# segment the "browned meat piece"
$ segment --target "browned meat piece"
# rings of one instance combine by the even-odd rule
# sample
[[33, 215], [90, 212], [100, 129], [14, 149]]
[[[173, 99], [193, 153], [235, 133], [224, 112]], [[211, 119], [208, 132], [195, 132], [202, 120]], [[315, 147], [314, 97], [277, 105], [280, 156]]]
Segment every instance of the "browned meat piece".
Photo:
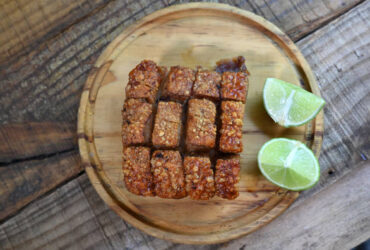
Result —
[[207, 150], [215, 147], [216, 133], [216, 127], [215, 123], [216, 115], [216, 107], [214, 103], [206, 99], [191, 99], [188, 104], [188, 112], [186, 134], [186, 147], [188, 151]]
[[126, 87], [126, 98], [141, 98], [146, 100], [150, 103], [154, 103], [156, 99], [159, 88], [162, 81], [165, 77], [167, 69], [164, 67], [158, 67], [154, 61], [148, 60], [144, 60], [134, 68], [129, 74], [129, 81]]
[[159, 102], [157, 110], [152, 138], [152, 142], [155, 147], [160, 148], [174, 148], [179, 146], [182, 126], [181, 116], [182, 114], [182, 105], [178, 103], [174, 102]]
[[198, 98], [206, 98], [214, 100], [218, 100], [220, 97], [219, 88], [220, 90], [221, 75], [218, 73], [214, 71], [203, 70], [199, 70], [196, 75], [195, 84], [194, 82], [193, 91], [193, 95]]
[[154, 186], [153, 179], [150, 167], [150, 148], [144, 147], [128, 147], [124, 149], [123, 156], [123, 167], [124, 179], [125, 185], [128, 191], [137, 195], [148, 196], [154, 196], [153, 192]]
[[163, 96], [172, 98], [172, 100], [183, 101], [187, 100], [190, 97], [192, 88], [195, 78], [195, 73], [192, 69], [185, 67], [175, 66], [171, 68], [164, 86], [163, 92]]
[[246, 72], [249, 76], [249, 73], [245, 65], [245, 59], [243, 56], [239, 56], [231, 59], [223, 59], [217, 62], [216, 63], [216, 71], [221, 74], [225, 72]]
[[227, 159], [218, 159], [216, 165], [215, 179], [216, 195], [223, 198], [228, 199], [234, 199], [238, 197], [239, 193], [237, 184], [238, 184], [240, 177], [239, 178], [240, 168], [240, 162], [239, 157], [234, 157]]
[[182, 198], [186, 196], [185, 184], [184, 175], [181, 156], [178, 151], [168, 150], [156, 150], [152, 155], [151, 163], [154, 182], [155, 186], [154, 190], [155, 190], [156, 195], [162, 198], [172, 198], [177, 199]]
[[222, 101], [221, 105], [221, 109], [222, 113], [221, 116], [221, 124], [219, 146], [219, 150], [223, 152], [230, 153], [239, 153], [243, 151], [242, 136], [242, 132], [244, 109], [244, 105], [240, 102], [226, 101]]
[[150, 138], [152, 125], [152, 105], [140, 99], [127, 99], [123, 107], [122, 114], [123, 119], [122, 132], [122, 137], [123, 145], [126, 146], [131, 145], [146, 144], [150, 142]]
[[209, 157], [186, 156], [184, 160], [184, 165], [186, 177], [185, 176], [186, 184], [186, 190], [191, 199], [198, 200], [207, 200], [213, 197], [215, 193], [214, 179], [213, 175], [213, 171], [211, 168], [211, 163]]
[[222, 74], [221, 89], [221, 99], [224, 100], [229, 100], [240, 101], [244, 103], [245, 103], [247, 94], [248, 84], [248, 80], [247, 76], [248, 75], [243, 72], [226, 72]]

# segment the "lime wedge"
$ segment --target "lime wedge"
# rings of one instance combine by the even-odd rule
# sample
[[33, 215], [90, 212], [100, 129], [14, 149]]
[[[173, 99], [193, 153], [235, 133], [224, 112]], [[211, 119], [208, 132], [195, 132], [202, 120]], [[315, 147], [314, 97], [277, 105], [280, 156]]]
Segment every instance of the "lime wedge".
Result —
[[323, 99], [295, 85], [283, 81], [275, 78], [267, 78], [263, 91], [263, 98], [266, 111], [274, 121], [285, 127], [298, 126], [305, 124], [314, 118], [324, 106], [325, 102]]
[[311, 150], [305, 146], [302, 142], [290, 139], [282, 138], [277, 138], [269, 141], [263, 145], [258, 154], [258, 161], [259, 167], [263, 175], [271, 182], [283, 188], [296, 191], [303, 190], [310, 188], [318, 182], [320, 175], [320, 169], [318, 161]]

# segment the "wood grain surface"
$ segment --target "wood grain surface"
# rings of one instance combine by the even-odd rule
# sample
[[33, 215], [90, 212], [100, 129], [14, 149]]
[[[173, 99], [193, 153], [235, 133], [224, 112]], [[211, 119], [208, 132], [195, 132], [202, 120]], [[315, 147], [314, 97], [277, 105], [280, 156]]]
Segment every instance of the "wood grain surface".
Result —
[[[0, 63], [0, 123], [26, 122], [65, 122], [75, 129], [78, 103], [83, 84], [92, 65], [104, 47], [132, 22], [160, 8], [177, 3], [177, 1], [108, 1], [85, 4], [75, 8], [75, 12], [66, 19], [57, 21], [43, 12], [45, 5], [57, 4], [60, 13], [69, 8], [67, 1], [0, 1], [0, 25], [1, 41], [8, 41], [3, 34], [9, 34], [20, 27], [27, 27], [28, 9], [32, 10], [32, 19], [48, 24], [40, 31], [33, 29], [32, 36], [25, 37], [18, 33], [12, 37], [18, 37], [16, 50], [8, 49]], [[369, 77], [368, 73], [369, 63], [369, 1], [324, 1], [320, 0], [278, 1], [231, 1], [226, 2], [261, 15], [276, 24], [296, 42], [311, 65], [321, 87], [326, 86], [321, 92], [327, 102], [325, 122], [326, 126], [322, 153], [320, 159], [322, 171], [322, 178], [317, 188], [302, 193], [298, 201], [293, 204], [293, 209], [307, 199], [337, 182], [346, 173], [357, 172], [362, 162], [368, 162], [369, 152], [368, 136], [357, 131], [368, 131], [369, 101], [363, 93], [368, 93]], [[115, 231], [104, 224], [94, 223], [98, 226], [91, 232], [105, 232], [104, 243], [98, 243], [107, 248], [120, 248], [118, 244], [123, 244], [130, 247], [130, 240], [137, 239], [142, 248], [159, 248], [173, 245], [159, 240], [153, 245], [149, 244], [151, 238], [130, 227], [127, 241], [116, 239], [123, 236], [123, 231]], [[24, 233], [17, 243], [26, 242], [38, 235], [46, 235], [48, 247], [62, 245], [72, 248], [77, 248], [75, 244], [67, 238], [75, 239], [76, 230], [72, 230], [73, 224], [65, 225], [67, 233], [57, 239], [52, 231], [35, 232], [33, 228], [41, 226], [33, 220], [26, 223], [11, 224], [13, 228]], [[331, 232], [343, 232], [342, 236], [347, 233], [348, 247], [359, 243], [349, 236], [359, 235], [359, 239], [365, 239], [369, 234], [366, 226], [367, 220], [363, 220], [362, 226], [349, 228], [340, 223], [332, 227]], [[320, 248], [320, 243], [334, 244], [336, 237], [325, 237], [327, 232], [322, 232], [323, 238], [304, 238], [306, 242], [319, 244], [311, 248]], [[350, 206], [348, 211], [338, 211], [336, 218], [348, 213], [356, 217], [358, 206]], [[17, 188], [12, 191], [12, 196], [22, 199], [22, 189]], [[49, 159], [50, 149], [46, 153], [38, 152], [42, 159]], [[51, 229], [56, 221], [45, 219], [42, 225], [50, 224]], [[349, 98], [342, 99], [337, 91], [345, 91]], [[45, 172], [50, 171], [45, 160], [44, 165], [39, 167]], [[37, 210], [39, 205], [33, 203], [27, 209]], [[331, 226], [329, 219], [319, 218], [321, 222]], [[55, 185], [49, 184], [43, 190], [52, 190]], [[2, 243], [6, 241], [6, 234], [1, 234]], [[25, 176], [25, 167], [17, 173]], [[0, 168], [11, 169], [13, 163]], [[5, 186], [10, 180], [1, 178]], [[12, 205], [13, 213], [20, 208]], [[59, 179], [66, 181], [65, 177], [60, 174]], [[21, 154], [14, 158], [25, 159]], [[11, 245], [0, 244], [10, 249]], [[328, 49], [333, 52], [329, 54], [325, 53]], [[0, 189], [0, 199], [4, 197]], [[257, 240], [267, 241], [256, 236]], [[184, 248], [176, 244], [175, 248]], [[63, 217], [72, 212], [65, 212]], [[326, 66], [322, 67], [322, 60]], [[55, 200], [55, 204], [61, 203]]]
[[[298, 194], [277, 189], [260, 174], [256, 161], [258, 152], [262, 145], [271, 138], [286, 137], [302, 141], [318, 156], [320, 152], [323, 133], [323, 112], [305, 126], [286, 129], [275, 124], [265, 113], [262, 101], [262, 91], [266, 77], [272, 77], [289, 81], [308, 90], [319, 96], [320, 92], [309, 66], [291, 40], [275, 26], [254, 14], [222, 4], [202, 3], [191, 3], [164, 9], [146, 17], [136, 24], [129, 27], [108, 46], [98, 59], [92, 72], [87, 80], [82, 94], [78, 117], [78, 133], [81, 158], [92, 184], [105, 202], [126, 221], [153, 236], [182, 243], [206, 244], [223, 242], [254, 231], [269, 222], [289, 206]], [[121, 112], [125, 97], [124, 90], [128, 81], [128, 73], [144, 58], [153, 60], [164, 66], [182, 65], [193, 68], [200, 64], [206, 68], [214, 67], [217, 61], [223, 58], [235, 57], [240, 55], [246, 58], [246, 65], [250, 73], [248, 94], [243, 121], [243, 139], [244, 149], [241, 153], [240, 196], [233, 201], [217, 198], [207, 201], [194, 201], [188, 198], [178, 200], [142, 197], [129, 193], [123, 184], [122, 161]]]
[[[340, 181], [334, 184], [324, 191], [310, 197], [294, 208], [290, 208], [281, 216], [263, 228], [245, 237], [224, 244], [199, 246], [178, 244], [156, 238], [141, 232], [125, 222], [102, 201], [90, 183], [86, 175], [81, 176], [61, 187], [54, 192], [38, 200], [23, 210], [16, 216], [3, 223], [0, 227], [0, 244], [2, 249], [123, 249], [151, 249], [155, 250], [176, 249], [186, 250], [191, 249], [313, 249], [349, 249], [365, 240], [369, 237], [370, 224], [368, 208], [370, 204], [369, 194], [370, 182], [366, 181], [370, 178], [370, 165], [364, 165]], [[342, 217], [339, 221], [338, 216]]]

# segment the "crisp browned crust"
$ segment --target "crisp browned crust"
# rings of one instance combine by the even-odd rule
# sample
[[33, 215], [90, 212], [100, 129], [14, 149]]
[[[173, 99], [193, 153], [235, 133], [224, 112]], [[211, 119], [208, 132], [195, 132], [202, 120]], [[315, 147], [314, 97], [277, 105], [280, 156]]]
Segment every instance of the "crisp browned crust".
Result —
[[178, 103], [174, 102], [159, 102], [155, 119], [155, 122], [152, 137], [152, 142], [154, 147], [161, 148], [175, 148], [179, 146], [181, 133], [182, 123], [181, 119], [182, 111], [182, 105]]
[[[197, 72], [189, 68], [178, 66], [172, 67], [164, 85], [160, 85], [165, 76], [166, 68], [158, 67], [153, 61], [144, 60], [129, 73], [129, 82], [126, 88], [127, 99], [124, 104], [122, 112], [123, 121], [122, 128], [124, 180], [128, 191], [138, 195], [177, 199], [182, 198], [188, 195], [195, 200], [208, 200], [216, 194], [222, 198], [234, 199], [239, 195], [237, 185], [239, 179], [240, 165], [238, 157], [217, 160], [215, 175], [209, 157], [217, 157], [217, 152], [230, 153], [239, 153], [243, 150], [242, 139], [242, 131], [245, 99], [247, 94], [247, 71], [242, 71], [245, 67], [243, 57], [219, 64], [217, 70], [223, 72], [222, 76], [217, 72], [198, 68]], [[185, 141], [181, 141], [184, 106], [187, 107], [186, 117]], [[220, 106], [221, 112], [220, 119], [216, 121], [217, 110], [215, 102]], [[185, 149], [190, 156], [185, 157], [184, 164], [180, 153]], [[218, 148], [215, 148], [217, 131], [217, 124], [219, 127]], [[158, 149], [153, 152], [150, 160], [150, 153], [152, 149]], [[162, 92], [162, 98], [158, 98], [158, 92]], [[153, 126], [154, 112], [156, 112], [155, 119]], [[234, 67], [236, 72], [230, 72]]]
[[230, 153], [239, 153], [243, 151], [242, 136], [243, 117], [244, 113], [244, 107], [243, 103], [239, 102], [229, 101], [222, 101], [221, 106], [221, 124], [219, 146], [219, 150], [223, 152]]
[[182, 198], [186, 196], [185, 183], [181, 154], [177, 151], [169, 150], [156, 150], [152, 155], [151, 164], [155, 188], [154, 188], [156, 195], [162, 198], [172, 198], [177, 199]]
[[215, 195], [215, 190], [213, 172], [211, 168], [211, 163], [209, 157], [186, 156], [184, 160], [184, 167], [186, 175], [186, 190], [190, 198], [196, 200], [207, 200], [211, 198]]
[[150, 60], [144, 60], [134, 68], [129, 74], [129, 81], [126, 87], [126, 94], [127, 98], [142, 98], [146, 100], [150, 103], [154, 103], [159, 89], [160, 84], [165, 76], [166, 71], [166, 67], [158, 67], [156, 63]]
[[240, 101], [244, 103], [245, 103], [247, 94], [248, 82], [247, 74], [243, 72], [224, 72], [222, 76], [221, 87], [221, 99], [224, 100], [229, 100]]
[[186, 134], [186, 147], [188, 151], [205, 150], [210, 149], [215, 147], [216, 135], [216, 127], [215, 123], [216, 115], [216, 107], [214, 103], [206, 99], [191, 99], [188, 104], [188, 112]]
[[126, 147], [123, 152], [123, 165], [124, 181], [127, 189], [131, 192], [137, 195], [148, 196], [154, 196], [153, 191], [154, 185], [150, 167], [150, 148], [144, 147]]
[[145, 144], [150, 143], [150, 136], [152, 124], [152, 105], [140, 99], [127, 99], [123, 107], [122, 114], [123, 119], [122, 130], [122, 141], [124, 146], [132, 145]]
[[181, 101], [185, 101], [191, 96], [191, 92], [192, 88], [195, 78], [195, 71], [189, 68], [179, 66], [175, 66], [170, 69], [167, 80], [166, 79], [163, 94], [164, 96], [169, 97], [173, 100]]
[[208, 98], [214, 100], [218, 100], [220, 97], [220, 91], [219, 93], [221, 79], [221, 75], [218, 73], [214, 71], [203, 70], [199, 70], [196, 75], [196, 77], [193, 88], [193, 95], [198, 98]]
[[240, 162], [239, 157], [235, 157], [227, 159], [218, 159], [216, 165], [215, 179], [216, 195], [223, 198], [228, 199], [233, 199], [237, 198], [239, 194], [238, 187], [240, 167]]

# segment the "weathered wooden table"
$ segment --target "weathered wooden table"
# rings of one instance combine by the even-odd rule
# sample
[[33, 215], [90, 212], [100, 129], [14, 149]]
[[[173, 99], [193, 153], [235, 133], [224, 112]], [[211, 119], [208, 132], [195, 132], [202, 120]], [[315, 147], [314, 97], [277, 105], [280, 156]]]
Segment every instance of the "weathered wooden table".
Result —
[[[0, 141], [0, 249], [79, 249], [84, 248], [113, 249], [132, 248], [165, 249], [169, 248], [186, 249], [190, 246], [175, 244], [148, 236], [127, 224], [105, 205], [93, 189], [80, 163], [76, 141], [76, 121], [80, 95], [88, 73], [96, 59], [109, 42], [134, 21], [156, 10], [180, 2], [169, 0], [140, 0], [120, 1], [98, 0], [33, 0], [0, 0]], [[225, 2], [253, 12], [266, 18], [284, 30], [296, 43], [310, 64], [317, 78], [322, 94], [326, 101], [324, 142], [320, 159], [322, 178], [315, 188], [302, 193], [300, 197], [284, 214], [262, 229], [248, 236], [217, 246], [191, 246], [191, 248], [268, 249], [348, 249], [370, 238], [370, 108], [370, 1], [348, 0], [300, 0], [294, 1], [272, 0], [230, 0]]]

